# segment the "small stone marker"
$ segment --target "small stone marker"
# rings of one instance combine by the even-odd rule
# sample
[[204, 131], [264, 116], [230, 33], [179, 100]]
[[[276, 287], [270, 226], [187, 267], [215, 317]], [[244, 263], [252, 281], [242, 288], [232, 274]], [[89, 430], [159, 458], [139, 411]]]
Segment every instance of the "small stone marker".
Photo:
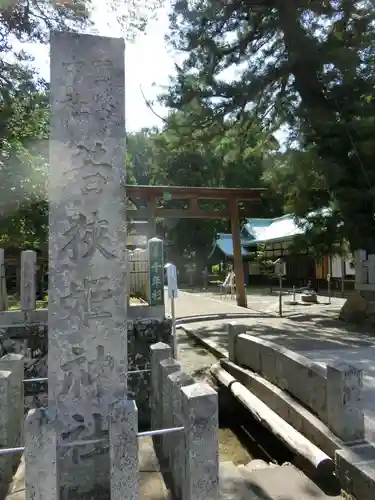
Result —
[[8, 301], [6, 285], [5, 267], [4, 250], [5, 249], [0, 248], [0, 311], [6, 311], [8, 308]]
[[[195, 380], [191, 376], [184, 373], [184, 372], [179, 371], [171, 374], [167, 377], [167, 385], [168, 389], [171, 393], [170, 403], [171, 403], [170, 413], [172, 417], [172, 427], [180, 427], [184, 425], [181, 408], [182, 400], [181, 388], [195, 383]], [[181, 498], [182, 478], [184, 477], [185, 457], [185, 441], [183, 432], [178, 432], [171, 435], [170, 458], [170, 465], [173, 477], [173, 485], [175, 496], [175, 498]]]
[[36, 267], [37, 259], [36, 252], [31, 250], [21, 251], [21, 310], [26, 312], [31, 311], [36, 309]]
[[182, 495], [182, 500], [219, 500], [219, 457], [218, 434], [218, 394], [206, 383], [196, 383], [182, 388], [182, 412], [186, 447], [185, 452], [185, 472], [183, 480]]
[[[48, 331], [48, 392], [49, 406], [57, 406], [59, 418], [59, 442], [108, 438], [109, 407], [115, 400], [126, 398], [127, 388], [126, 276], [125, 157], [124, 40], [74, 33], [51, 32], [51, 120], [49, 188], [50, 236]], [[91, 491], [98, 487], [109, 488], [109, 464], [108, 443], [79, 447], [59, 453], [63, 486], [74, 488], [77, 495]]]
[[50, 421], [46, 409], [39, 408], [31, 410], [28, 414], [25, 421], [25, 486], [26, 500], [47, 500], [58, 499], [60, 494], [59, 487], [59, 480], [57, 458], [57, 447], [56, 424], [54, 421]]
[[115, 404], [111, 413], [109, 437], [110, 441], [110, 474], [111, 500], [139, 500], [139, 474], [138, 451], [138, 412], [136, 404], [134, 400], [125, 400]]
[[152, 306], [164, 305], [164, 250], [163, 241], [157, 238], [153, 238], [148, 241], [149, 270], [149, 305]]
[[347, 363], [341, 362], [327, 365], [327, 420], [328, 426], [339, 438], [345, 442], [351, 442], [364, 439], [365, 428], [364, 423], [364, 415], [362, 395], [363, 385], [363, 374], [362, 370]]
[[[160, 364], [160, 371], [161, 379], [160, 377], [161, 404], [161, 428], [169, 428], [173, 427], [172, 420], [172, 416], [170, 412], [172, 393], [169, 389], [167, 378], [170, 374], [181, 370], [181, 365], [173, 358], [164, 359]], [[173, 435], [167, 435], [161, 436], [161, 449], [163, 462], [169, 466], [169, 456], [170, 440], [173, 439]]]

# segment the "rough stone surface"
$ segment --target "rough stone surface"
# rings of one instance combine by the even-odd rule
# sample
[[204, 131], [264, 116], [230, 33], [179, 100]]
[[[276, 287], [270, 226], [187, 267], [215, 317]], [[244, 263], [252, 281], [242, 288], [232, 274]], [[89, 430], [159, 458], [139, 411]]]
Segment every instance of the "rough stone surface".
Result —
[[360, 292], [355, 292], [348, 298], [342, 307], [340, 313], [340, 319], [347, 322], [363, 322], [366, 318], [366, 310], [367, 306], [366, 301], [361, 295]]
[[21, 252], [21, 311], [30, 311], [36, 309], [36, 263], [37, 259], [36, 252], [31, 250], [28, 250]]
[[[193, 377], [181, 371], [178, 371], [168, 375], [166, 383], [168, 388], [167, 390], [171, 393], [170, 404], [170, 413], [172, 417], [172, 427], [180, 427], [184, 425], [182, 414], [182, 399], [181, 388], [195, 383]], [[175, 498], [181, 498], [182, 479], [184, 475], [185, 457], [185, 442], [183, 433], [178, 432], [172, 435], [169, 448], [169, 461], [172, 477], [172, 487], [174, 492]]]
[[[49, 198], [50, 228], [49, 249], [49, 298], [48, 317], [49, 337], [48, 358], [49, 406], [57, 405], [59, 417], [58, 443], [71, 440], [101, 438], [108, 436], [109, 404], [126, 396], [127, 378], [126, 299], [126, 246], [124, 188], [125, 171], [124, 78], [124, 40], [64, 32], [51, 35], [51, 111]], [[59, 452], [62, 483], [66, 492], [70, 486], [76, 495], [109, 486], [109, 465], [108, 446], [90, 445]]]
[[[7, 354], [0, 359], [0, 370], [9, 370], [12, 374], [10, 381], [10, 405], [9, 409], [10, 413], [10, 423], [11, 441], [14, 446], [22, 446], [24, 441], [23, 439], [24, 423], [24, 386], [23, 382], [24, 374], [24, 356], [21, 354]], [[13, 462], [16, 463], [19, 457], [15, 456]]]
[[182, 388], [182, 410], [186, 448], [185, 453], [185, 472], [183, 480], [182, 499], [207, 500], [219, 500], [219, 457], [218, 434], [218, 395], [211, 387], [204, 383], [196, 383]]
[[247, 367], [254, 371], [259, 373], [272, 383], [281, 388], [287, 391], [303, 403], [324, 421], [327, 422], [326, 387], [326, 370], [309, 359], [288, 349], [282, 347], [272, 342], [247, 334], [241, 334], [237, 337], [236, 348], [236, 355], [237, 363]]
[[[161, 414], [161, 428], [172, 428], [172, 416], [170, 412], [172, 394], [169, 390], [167, 379], [168, 376], [173, 373], [181, 370], [181, 365], [173, 358], [164, 359], [160, 364], [160, 386]], [[165, 434], [167, 435], [161, 436], [161, 445], [163, 466], [165, 464], [166, 468], [169, 469], [169, 453], [171, 438], [172, 435]]]
[[375, 497], [375, 448], [367, 442], [357, 446], [347, 447], [336, 451], [335, 456], [335, 460], [336, 474], [340, 482], [342, 488], [347, 494], [352, 495], [359, 500], [373, 500]]
[[115, 404], [112, 410], [111, 414], [109, 435], [110, 443], [110, 472], [111, 500], [139, 500], [139, 474], [138, 451], [138, 412], [135, 402], [131, 400], [125, 400]]
[[[127, 333], [128, 337], [128, 370], [151, 370], [150, 346], [159, 341], [171, 344], [172, 340], [171, 334], [172, 326], [170, 318], [158, 319], [140, 317], [133, 321], [128, 321]], [[10, 330], [0, 338], [0, 355], [4, 354], [15, 353], [19, 354], [27, 352], [27, 359], [25, 363], [25, 369], [24, 378], [42, 378], [47, 377], [47, 361], [48, 339], [47, 325], [24, 325], [24, 334], [20, 337], [13, 338], [9, 336]], [[128, 398], [136, 400], [137, 404], [140, 430], [150, 429], [151, 380], [151, 373], [147, 371], [128, 375]], [[26, 413], [31, 409], [47, 405], [47, 392], [39, 392], [32, 395], [25, 395], [25, 403]]]
[[238, 336], [241, 333], [245, 333], [245, 330], [243, 326], [239, 325], [235, 322], [229, 322], [227, 323], [228, 345], [228, 356], [230, 361], [236, 362], [236, 344]]
[[[150, 346], [151, 366], [151, 430], [159, 429], [161, 424], [161, 409], [160, 390], [161, 380], [160, 365], [161, 361], [170, 357], [171, 355], [171, 347], [161, 342], [159, 342]], [[157, 439], [153, 441], [156, 445]]]
[[350, 442], [364, 439], [365, 433], [365, 422], [362, 396], [363, 384], [363, 371], [345, 362], [338, 362], [327, 366], [327, 419], [328, 427], [341, 439], [345, 442]]
[[[0, 447], [5, 448], [12, 447], [12, 438], [13, 432], [11, 426], [11, 386], [12, 372], [8, 370], [0, 370], [0, 409], [1, 407], [0, 416]], [[0, 456], [0, 481], [5, 482], [11, 478], [12, 470], [12, 458], [6, 455]]]
[[[160, 319], [147, 319], [139, 318], [127, 329], [128, 341], [128, 370], [150, 370], [151, 366], [150, 347], [157, 342], [161, 342], [167, 345], [172, 345], [172, 322], [170, 318]], [[129, 374], [128, 379], [128, 397], [135, 400], [138, 408], [139, 424], [140, 429], [146, 430], [150, 428], [151, 422], [150, 412], [151, 396], [151, 372]]]
[[28, 413], [25, 423], [25, 478], [26, 500], [50, 500], [59, 498], [59, 480], [57, 454], [57, 445], [56, 422], [48, 418], [48, 412], [44, 409], [34, 409]]

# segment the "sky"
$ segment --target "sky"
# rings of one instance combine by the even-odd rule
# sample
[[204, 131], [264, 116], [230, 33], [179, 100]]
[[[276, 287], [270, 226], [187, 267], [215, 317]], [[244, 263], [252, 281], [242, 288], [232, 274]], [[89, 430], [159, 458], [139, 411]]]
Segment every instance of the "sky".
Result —
[[[153, 102], [162, 89], [168, 82], [169, 75], [174, 73], [174, 58], [164, 39], [168, 29], [168, 6], [159, 10], [158, 19], [150, 21], [145, 34], [140, 34], [133, 43], [126, 43], [125, 59], [126, 127], [127, 132], [135, 132], [144, 127], [161, 126], [162, 122], [155, 115], [146, 104], [141, 92], [141, 87], [146, 98]], [[40, 71], [40, 75], [49, 82], [49, 46], [34, 44], [24, 44], [24, 49], [35, 57], [34, 66]], [[105, 36], [122, 36], [121, 31], [106, 10], [99, 7], [93, 17], [98, 34]], [[155, 103], [151, 106], [157, 114], [162, 116], [166, 114], [166, 110]]]
[[[125, 86], [126, 108], [126, 132], [135, 132], [147, 127], [162, 126], [163, 122], [155, 115], [166, 116], [166, 110], [155, 102], [157, 97], [161, 92], [164, 86], [168, 84], [169, 76], [174, 75], [174, 64], [178, 57], [167, 44], [164, 37], [168, 32], [169, 23], [168, 19], [169, 7], [169, 0], [165, 0], [165, 6], [158, 11], [157, 19], [150, 21], [144, 34], [139, 34], [134, 42], [126, 44], [125, 57]], [[115, 19], [103, 0], [94, 0], [94, 10], [92, 16], [98, 35], [120, 37], [124, 34]], [[37, 44], [24, 44], [23, 48], [34, 56], [35, 60], [34, 64], [44, 79], [49, 80], [49, 46]], [[274, 134], [281, 144], [282, 150], [286, 134], [283, 129]], [[233, 78], [236, 72], [235, 68], [231, 68], [225, 78]], [[153, 112], [146, 104], [145, 98], [152, 103]], [[141, 87], [145, 97], [142, 96]], [[181, 56], [177, 59], [181, 60]]]

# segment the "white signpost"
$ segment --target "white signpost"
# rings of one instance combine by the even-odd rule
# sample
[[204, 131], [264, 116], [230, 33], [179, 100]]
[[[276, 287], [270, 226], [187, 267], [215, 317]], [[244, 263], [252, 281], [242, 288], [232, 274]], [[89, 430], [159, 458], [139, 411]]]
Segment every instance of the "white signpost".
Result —
[[279, 316], [282, 317], [282, 280], [284, 275], [286, 275], [286, 264], [284, 260], [280, 258], [273, 263], [274, 265], [274, 270], [276, 275], [278, 275], [279, 279]]
[[173, 356], [176, 360], [178, 358], [177, 339], [176, 330], [175, 307], [175, 300], [178, 296], [177, 271], [176, 266], [171, 263], [167, 263], [164, 267], [166, 271], [167, 275], [168, 296], [171, 301], [172, 330], [173, 348]]

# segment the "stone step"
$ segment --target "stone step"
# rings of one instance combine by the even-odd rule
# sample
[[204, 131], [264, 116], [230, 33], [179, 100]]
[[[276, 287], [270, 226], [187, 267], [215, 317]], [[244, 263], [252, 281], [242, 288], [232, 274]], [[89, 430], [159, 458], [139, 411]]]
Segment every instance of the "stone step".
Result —
[[221, 462], [219, 469], [220, 498], [220, 500], [262, 500], [253, 491], [248, 489], [243, 477], [240, 472], [238, 467], [231, 462]]
[[[239, 469], [248, 490], [252, 490], [258, 499], [277, 500], [343, 500], [343, 496], [327, 494], [324, 492], [301, 471], [292, 465], [276, 467], [272, 466], [262, 469], [250, 470], [246, 467]], [[252, 499], [255, 497], [248, 497]]]

